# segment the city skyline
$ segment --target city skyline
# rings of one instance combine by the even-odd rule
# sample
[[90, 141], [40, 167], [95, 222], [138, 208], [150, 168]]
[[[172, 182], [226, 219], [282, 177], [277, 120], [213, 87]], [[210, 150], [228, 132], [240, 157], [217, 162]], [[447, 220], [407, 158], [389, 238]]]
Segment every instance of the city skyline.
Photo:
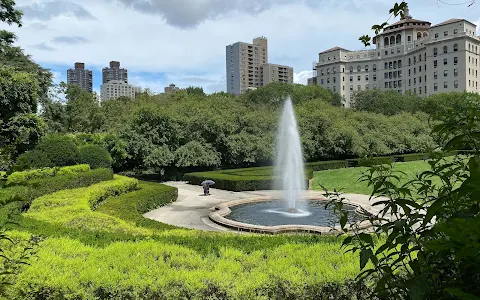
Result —
[[[309, 0], [297, 1], [253, 1], [249, 4], [237, 0], [230, 7], [214, 6], [212, 1], [205, 0], [203, 5], [188, 5], [191, 1], [185, 0], [177, 8], [158, 3], [147, 9], [140, 7], [125, 7], [126, 1], [119, 0], [116, 5], [109, 1], [45, 1], [41, 4], [32, 0], [16, 1], [19, 8], [24, 10], [23, 27], [19, 28], [2, 25], [1, 29], [7, 29], [15, 32], [19, 38], [17, 44], [39, 64], [52, 70], [56, 82], [66, 81], [66, 70], [72, 67], [75, 62], [84, 62], [86, 67], [93, 72], [93, 91], [100, 92], [102, 69], [110, 60], [120, 61], [129, 71], [129, 83], [160, 92], [172, 82], [181, 88], [189, 86], [202, 86], [206, 92], [226, 91], [225, 68], [225, 46], [240, 41], [248, 41], [255, 36], [267, 36], [269, 43], [269, 61], [294, 67], [294, 82], [306, 84], [312, 72], [312, 62], [318, 60], [318, 53], [334, 45], [358, 51], [363, 48], [357, 37], [363, 34], [373, 35], [370, 29], [373, 24], [387, 21], [384, 12], [394, 2], [383, 0], [350, 1], [346, 2], [322, 1], [321, 5]], [[475, 13], [477, 4], [470, 8], [460, 5], [449, 6], [435, 3], [413, 2], [408, 4], [416, 18], [427, 20], [435, 24], [451, 18], [467, 19], [479, 25], [479, 16]], [[136, 22], [120, 22], [114, 26], [108, 25], [118, 19], [130, 19]]]

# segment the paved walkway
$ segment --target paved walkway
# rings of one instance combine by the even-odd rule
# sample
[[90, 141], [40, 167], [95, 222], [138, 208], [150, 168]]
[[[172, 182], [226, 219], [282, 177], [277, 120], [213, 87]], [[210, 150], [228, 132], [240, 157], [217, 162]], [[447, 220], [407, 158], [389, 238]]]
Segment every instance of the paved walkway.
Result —
[[[144, 217], [164, 223], [181, 227], [213, 231], [231, 231], [212, 222], [209, 220], [210, 208], [224, 202], [240, 199], [275, 195], [279, 191], [254, 191], [234, 192], [210, 188], [211, 196], [204, 196], [202, 187], [188, 184], [184, 182], [165, 182], [164, 184], [178, 188], [178, 197], [177, 201], [171, 204], [151, 211], [144, 214]], [[369, 205], [369, 196], [356, 194], [344, 194], [344, 197], [351, 201], [361, 205], [373, 213], [379, 211]], [[312, 191], [308, 190], [308, 195], [321, 195], [321, 191]]]

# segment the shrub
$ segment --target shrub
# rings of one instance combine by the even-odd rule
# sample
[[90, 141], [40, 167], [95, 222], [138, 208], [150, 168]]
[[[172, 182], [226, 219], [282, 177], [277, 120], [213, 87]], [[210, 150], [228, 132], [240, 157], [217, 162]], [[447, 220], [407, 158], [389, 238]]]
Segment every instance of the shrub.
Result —
[[87, 163], [82, 165], [69, 166], [58, 168], [59, 167], [37, 169], [26, 171], [19, 172], [15, 172], [9, 175], [7, 179], [7, 185], [13, 185], [20, 184], [24, 183], [29, 180], [56, 176], [57, 175], [64, 175], [85, 172], [90, 170], [90, 167]]
[[96, 145], [87, 145], [79, 148], [80, 160], [81, 164], [89, 164], [92, 169], [101, 168], [111, 168], [112, 164], [112, 159], [108, 151], [104, 148], [100, 146]]
[[347, 161], [343, 160], [335, 160], [333, 161], [326, 161], [307, 163], [306, 166], [307, 168], [312, 170], [313, 171], [319, 171], [332, 169], [347, 168], [348, 166]]
[[42, 167], [65, 166], [78, 164], [80, 160], [79, 152], [75, 144], [71, 138], [67, 136], [57, 135], [50, 135], [41, 140], [35, 149], [36, 150], [44, 153], [48, 157], [51, 162], [50, 165], [39, 165], [36, 162], [36, 167]]
[[138, 186], [139, 190], [130, 192], [116, 197], [111, 197], [104, 201], [104, 202], [96, 211], [113, 216], [134, 224], [140, 227], [145, 227], [157, 230], [171, 229], [175, 227], [149, 219], [143, 217], [142, 214], [159, 207], [168, 204], [177, 200], [178, 194], [177, 188], [168, 186], [162, 184], [150, 182], [139, 182]]
[[[61, 190], [88, 186], [92, 184], [107, 180], [111, 180], [113, 177], [112, 171], [108, 169], [97, 169], [84, 172], [68, 174], [60, 176], [44, 178], [34, 179], [28, 181], [23, 185], [14, 186], [2, 189], [0, 189], [0, 202], [5, 201], [9, 199], [16, 198], [18, 201], [15, 207], [20, 208], [27, 209], [35, 198]], [[2, 207], [0, 210], [0, 214], [7, 214], [12, 211], [4, 211]]]
[[17, 159], [12, 167], [12, 171], [21, 171], [30, 169], [35, 168], [39, 168], [51, 166], [53, 165], [52, 162], [46, 153], [38, 150], [33, 150], [20, 155]]
[[109, 197], [116, 196], [137, 189], [138, 182], [136, 179], [115, 175], [114, 180], [102, 182], [88, 187], [60, 191], [37, 198], [33, 201], [28, 212], [24, 214], [25, 217], [32, 218], [37, 220], [76, 228], [92, 230], [138, 234], [145, 234], [149, 232], [134, 227], [122, 220], [99, 212], [92, 211], [103, 201]]

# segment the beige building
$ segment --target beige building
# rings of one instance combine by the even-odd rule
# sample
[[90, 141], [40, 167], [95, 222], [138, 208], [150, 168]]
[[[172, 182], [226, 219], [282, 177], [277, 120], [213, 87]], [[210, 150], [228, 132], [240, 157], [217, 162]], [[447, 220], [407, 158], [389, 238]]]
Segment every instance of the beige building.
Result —
[[459, 91], [480, 92], [478, 74], [480, 70], [480, 38], [476, 34], [476, 25], [464, 19], [451, 19], [431, 27], [431, 22], [414, 19], [408, 15], [408, 8], [406, 17], [393, 24], [386, 27], [383, 32], [372, 39], [376, 49], [369, 50], [353, 51], [337, 47], [319, 53], [319, 60], [315, 68], [317, 84], [340, 94], [344, 100], [344, 105], [348, 107], [356, 91], [377, 88], [384, 90], [395, 90], [402, 94], [409, 91], [422, 96], [426, 96], [437, 93]]
[[130, 99], [135, 99], [137, 94], [141, 92], [141, 87], [136, 87], [126, 83], [122, 80], [111, 80], [106, 83], [101, 85], [101, 101], [104, 102], [110, 99], [114, 98], [123, 97], [121, 96], [132, 98]]
[[288, 66], [267, 63], [260, 66], [260, 85], [262, 86], [272, 82], [278, 82], [293, 83], [293, 68]]
[[173, 84], [171, 84], [167, 87], [164, 88], [164, 92], [167, 93], [175, 92], [180, 90], [180, 88], [175, 86], [175, 84], [171, 83]]
[[[256, 88], [274, 81], [283, 81], [285, 73], [285, 69], [293, 74], [293, 69], [291, 67], [272, 64], [268, 64], [268, 40], [264, 37], [259, 37], [254, 39], [252, 44], [241, 42], [226, 46], [226, 70], [227, 92], [239, 95], [250, 88]], [[291, 81], [285, 81], [293, 83], [293, 75]]]

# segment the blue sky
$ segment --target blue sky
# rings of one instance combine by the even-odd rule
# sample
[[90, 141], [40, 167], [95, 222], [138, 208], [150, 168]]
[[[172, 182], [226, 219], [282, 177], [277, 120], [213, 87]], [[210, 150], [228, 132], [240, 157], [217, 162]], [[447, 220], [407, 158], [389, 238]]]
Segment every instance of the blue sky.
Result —
[[[269, 43], [269, 62], [293, 66], [295, 74], [295, 82], [304, 83], [311, 74], [312, 63], [318, 59], [318, 53], [331, 47], [338, 46], [354, 50], [363, 49], [357, 38], [363, 34], [371, 34], [371, 25], [382, 23], [388, 19], [388, 11], [396, 1], [388, 0], [160, 0], [16, 0], [17, 4], [24, 12], [24, 26], [20, 28], [0, 24], [0, 28], [15, 31], [19, 38], [18, 43], [34, 60], [54, 73], [56, 82], [66, 81], [66, 70], [73, 67], [76, 61], [84, 62], [93, 72], [94, 89], [98, 91], [101, 81], [101, 68], [108, 66], [110, 60], [120, 61], [122, 66], [129, 70], [129, 83], [160, 92], [171, 82], [180, 87], [202, 86], [206, 92], [225, 91], [225, 46], [239, 41], [250, 42], [256, 36], [267, 36]], [[464, 18], [479, 25], [480, 19], [480, 2], [468, 8], [464, 0], [408, 0], [412, 17], [436, 24], [451, 18]]]

